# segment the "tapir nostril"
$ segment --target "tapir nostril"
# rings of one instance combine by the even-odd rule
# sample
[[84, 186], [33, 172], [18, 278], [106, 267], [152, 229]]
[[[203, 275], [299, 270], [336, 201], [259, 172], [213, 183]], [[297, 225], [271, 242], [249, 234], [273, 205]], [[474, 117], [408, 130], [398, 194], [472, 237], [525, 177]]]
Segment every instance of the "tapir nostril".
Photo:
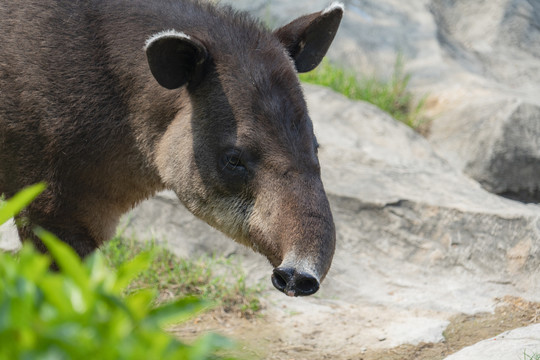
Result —
[[314, 277], [308, 274], [296, 272], [294, 269], [288, 268], [275, 268], [272, 277], [272, 282], [275, 287], [289, 296], [305, 296], [310, 295], [318, 291], [319, 287], [319, 281]]
[[286, 268], [285, 269], [281, 268], [276, 268], [273, 272], [272, 278], [272, 282], [275, 287], [279, 290], [283, 292], [285, 291], [285, 289], [293, 276], [294, 270]]
[[309, 275], [300, 273], [295, 276], [296, 288], [296, 292], [297, 296], [305, 296], [313, 294], [318, 291], [319, 287], [319, 282], [313, 277]]

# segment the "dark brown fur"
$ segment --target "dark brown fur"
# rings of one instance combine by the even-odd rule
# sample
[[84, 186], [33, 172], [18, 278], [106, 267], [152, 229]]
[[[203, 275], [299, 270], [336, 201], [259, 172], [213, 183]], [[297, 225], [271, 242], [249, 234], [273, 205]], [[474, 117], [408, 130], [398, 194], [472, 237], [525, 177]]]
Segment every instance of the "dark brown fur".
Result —
[[[314, 134], [294, 66], [312, 69], [311, 59], [299, 61], [294, 53], [302, 53], [306, 39], [295, 38], [295, 34], [321, 17], [319, 13], [301, 19], [293, 26], [295, 33], [285, 27], [272, 34], [243, 13], [198, 2], [165, 0], [159, 1], [96, 0], [78, 1], [26, 0], [0, 3], [0, 30], [2, 37], [0, 51], [0, 191], [9, 197], [25, 186], [42, 181], [49, 187], [22, 215], [28, 221], [19, 228], [21, 239], [31, 239], [38, 248], [45, 250], [32, 231], [33, 226], [39, 225], [55, 233], [84, 257], [111, 236], [120, 216], [140, 201], [163, 189], [173, 189], [190, 211], [237, 240], [265, 254], [274, 266], [279, 266], [290, 253], [307, 254], [321, 280], [328, 270], [334, 249], [334, 229], [331, 214], [321, 181]], [[208, 58], [200, 65], [194, 65], [186, 85], [173, 90], [164, 89], [153, 77], [143, 48], [149, 36], [172, 28], [187, 34], [208, 51]], [[242, 174], [222, 160], [231, 149], [241, 149], [241, 161], [246, 170]], [[337, 29], [335, 24], [333, 33], [321, 51], [323, 56]]]

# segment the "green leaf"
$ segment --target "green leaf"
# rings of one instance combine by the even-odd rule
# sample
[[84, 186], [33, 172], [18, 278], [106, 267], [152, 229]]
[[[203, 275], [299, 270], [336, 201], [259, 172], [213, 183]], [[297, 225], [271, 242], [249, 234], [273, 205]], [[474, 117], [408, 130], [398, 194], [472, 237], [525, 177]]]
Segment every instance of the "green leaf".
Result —
[[74, 250], [68, 245], [62, 242], [53, 234], [41, 228], [36, 228], [35, 232], [42, 241], [45, 244], [53, 258], [62, 272], [73, 280], [81, 289], [84, 293], [85, 296], [90, 296], [89, 277], [88, 273], [81, 260]]
[[151, 322], [156, 324], [159, 326], [163, 326], [169, 323], [184, 322], [198, 313], [212, 306], [210, 302], [201, 300], [195, 297], [186, 297], [163, 306], [153, 309], [145, 320], [145, 322]]
[[39, 282], [39, 279], [43, 278], [49, 269], [51, 261], [50, 257], [44, 254], [36, 254], [35, 251], [30, 244], [25, 244], [22, 249], [18, 254], [19, 263], [18, 266], [20, 274], [26, 278], [30, 280], [35, 282]]
[[190, 349], [190, 360], [205, 360], [211, 358], [217, 349], [231, 348], [234, 346], [234, 342], [220, 335], [214, 333], [210, 333], [202, 337], [197, 340]]
[[40, 194], [45, 190], [46, 186], [44, 183], [40, 183], [28, 187], [24, 189], [19, 192], [14, 196], [6, 201], [0, 204], [0, 225], [3, 224], [11, 218], [15, 216], [25, 207], [29, 204]]
[[103, 288], [110, 292], [114, 287], [116, 280], [116, 275], [114, 271], [108, 266], [106, 261], [102, 254], [98, 251], [96, 251], [84, 259], [84, 265], [89, 276], [91, 287], [94, 288], [98, 286]]
[[[168, 323], [185, 320], [208, 307], [210, 303], [193, 298], [186, 298], [152, 310], [155, 290], [144, 290], [122, 297], [122, 290], [142, 271], [148, 268], [154, 255], [154, 251], [142, 253], [129, 262], [120, 266], [119, 274], [107, 267], [101, 254], [96, 254], [83, 263], [73, 249], [43, 229], [35, 229], [36, 233], [47, 247], [51, 256], [38, 253], [31, 245], [25, 244], [17, 256], [0, 253], [0, 359], [75, 359], [86, 358], [138, 360], [147, 359], [224, 359], [217, 354], [221, 348], [229, 347], [230, 342], [216, 335], [212, 335], [195, 342], [194, 346], [188, 346], [163, 331], [162, 326]], [[175, 284], [177, 279], [169, 279], [169, 275], [152, 268], [146, 276], [153, 281], [161, 281], [163, 277]], [[165, 257], [166, 264], [155, 268], [170, 272], [173, 268], [170, 257]], [[58, 272], [48, 271], [52, 256], [59, 268]], [[198, 271], [196, 275], [198, 282], [201, 275], [209, 276]], [[13, 207], [8, 207], [9, 212], [16, 213]], [[4, 205], [0, 205], [0, 209], [6, 209]]]
[[64, 280], [58, 276], [49, 276], [41, 280], [41, 289], [43, 292], [45, 297], [50, 304], [62, 314], [65, 315], [70, 314], [72, 310], [69, 298], [65, 294], [63, 287]]
[[151, 306], [152, 301], [155, 297], [155, 293], [153, 290], [145, 289], [132, 294], [125, 298], [125, 302], [130, 310], [130, 315], [138, 321], [142, 320], [148, 313]]
[[108, 304], [111, 308], [116, 309], [116, 311], [120, 310], [130, 316], [130, 318], [133, 318], [131, 311], [127, 305], [126, 304], [125, 300], [115, 295], [114, 295], [102, 290], [103, 289], [98, 289], [97, 292], [98, 293], [100, 297], [100, 301], [104, 304]]
[[147, 251], [141, 253], [134, 258], [128, 262], [124, 263], [118, 268], [117, 275], [117, 280], [114, 289], [116, 291], [121, 291], [125, 289], [138, 275], [149, 267], [151, 262], [155, 255], [155, 252]]

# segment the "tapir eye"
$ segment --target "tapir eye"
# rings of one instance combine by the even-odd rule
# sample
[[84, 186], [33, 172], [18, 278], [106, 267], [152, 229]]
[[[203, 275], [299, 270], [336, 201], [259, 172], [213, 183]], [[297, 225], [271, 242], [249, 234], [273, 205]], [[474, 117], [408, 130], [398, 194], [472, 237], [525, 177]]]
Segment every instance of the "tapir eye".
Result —
[[242, 160], [242, 151], [236, 149], [226, 152], [223, 157], [222, 160], [223, 169], [231, 170], [237, 172], [241, 172], [246, 171], [246, 167]]

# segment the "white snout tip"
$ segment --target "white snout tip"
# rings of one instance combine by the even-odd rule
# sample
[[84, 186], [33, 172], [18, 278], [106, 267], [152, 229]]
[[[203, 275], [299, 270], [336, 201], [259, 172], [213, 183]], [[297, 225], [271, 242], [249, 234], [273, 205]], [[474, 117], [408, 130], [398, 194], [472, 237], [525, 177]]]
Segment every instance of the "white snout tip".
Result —
[[282, 262], [279, 267], [292, 268], [299, 272], [301, 272], [313, 276], [317, 281], [321, 282], [321, 277], [319, 272], [316, 268], [314, 259], [306, 258], [299, 256], [294, 253], [289, 253]]
[[340, 9], [343, 13], [344, 9], [344, 4], [341, 2], [334, 2], [324, 10], [323, 11], [322, 13], [323, 15], [331, 12], [335, 10]]

